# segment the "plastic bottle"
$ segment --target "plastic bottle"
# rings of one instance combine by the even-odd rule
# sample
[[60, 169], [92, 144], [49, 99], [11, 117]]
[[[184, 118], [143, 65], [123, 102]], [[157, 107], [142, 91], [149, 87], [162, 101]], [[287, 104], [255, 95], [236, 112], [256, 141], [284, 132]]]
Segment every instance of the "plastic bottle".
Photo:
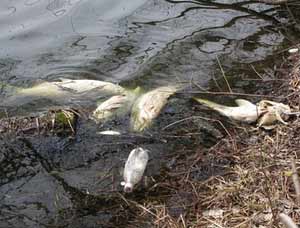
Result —
[[124, 191], [127, 192], [132, 192], [135, 185], [142, 179], [145, 169], [146, 168], [149, 156], [148, 154], [148, 150], [138, 147], [130, 152], [129, 156], [126, 162], [123, 175], [124, 181], [120, 183], [122, 184], [120, 185], [124, 186]]

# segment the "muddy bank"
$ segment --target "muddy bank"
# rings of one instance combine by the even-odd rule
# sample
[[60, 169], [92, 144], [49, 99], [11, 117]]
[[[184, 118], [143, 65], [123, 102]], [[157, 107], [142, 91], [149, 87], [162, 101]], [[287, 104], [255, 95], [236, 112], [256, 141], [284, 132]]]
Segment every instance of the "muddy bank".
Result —
[[[51, 225], [57, 227], [63, 226], [74, 227], [80, 227], [98, 224], [104, 227], [113, 227], [117, 225], [126, 224], [128, 220], [127, 214], [133, 210], [125, 200], [139, 200], [161, 198], [164, 194], [168, 195], [168, 190], [156, 184], [168, 177], [163, 174], [176, 164], [176, 158], [193, 152], [195, 145], [204, 145], [208, 146], [219, 138], [223, 136], [223, 130], [213, 127], [202, 120], [194, 120], [181, 124], [181, 128], [171, 127], [162, 132], [158, 130], [163, 122], [166, 126], [178, 119], [189, 116], [189, 109], [177, 111], [185, 107], [181, 105], [189, 100], [174, 98], [170, 104], [165, 108], [158, 122], [155, 122], [150, 131], [143, 134], [128, 132], [123, 125], [124, 121], [119, 120], [119, 124], [123, 127], [123, 136], [108, 136], [97, 134], [102, 129], [107, 129], [112, 123], [108, 123], [100, 126], [86, 119], [78, 118], [76, 126], [76, 134], [57, 134], [41, 130], [29, 131], [22, 131], [16, 127], [1, 133], [1, 195], [1, 206], [2, 216], [1, 227], [41, 227]], [[123, 196], [123, 190], [120, 184], [122, 180], [122, 169], [129, 153], [136, 146], [147, 148], [151, 151], [149, 164], [146, 173], [147, 177], [134, 194]], [[112, 120], [115, 128], [118, 120]], [[186, 116], [178, 115], [186, 112]], [[206, 141], [202, 141], [205, 135]], [[202, 173], [204, 179], [206, 174]]]
[[[278, 134], [283, 137], [282, 131], [296, 139], [298, 133], [289, 127], [269, 132], [252, 130], [253, 125], [240, 125], [202, 107], [191, 99], [191, 93], [183, 93], [173, 96], [151, 128], [142, 134], [130, 132], [128, 126], [130, 114], [98, 125], [90, 120], [78, 117], [75, 135], [44, 134], [44, 131], [27, 132], [12, 129], [1, 134], [1, 192], [3, 196], [1, 200], [2, 220], [0, 224], [4, 227], [46, 227], [50, 225], [56, 227], [92, 227], [96, 224], [101, 227], [131, 226], [136, 227], [171, 226], [180, 226], [184, 223], [193, 226], [208, 226], [212, 223], [205, 218], [212, 219], [211, 215], [206, 216], [208, 208], [220, 210], [222, 216], [213, 221], [235, 225], [248, 221], [257, 224], [270, 224], [270, 220], [254, 216], [263, 213], [270, 216], [268, 203], [260, 204], [260, 200], [267, 201], [265, 184], [254, 196], [250, 193], [252, 187], [269, 181], [260, 170], [267, 164], [272, 166], [272, 173], [278, 168], [277, 161], [282, 168], [282, 161], [267, 160], [269, 156], [282, 158], [286, 156], [275, 152], [279, 150], [273, 147], [277, 142], [271, 140]], [[135, 146], [141, 146], [151, 151], [149, 164], [146, 173], [146, 177], [133, 194], [124, 194], [120, 183], [122, 179], [122, 169], [129, 153]], [[290, 85], [287, 80], [290, 64], [286, 62], [287, 67], [275, 71], [274, 78], [268, 81], [268, 89], [276, 92], [270, 93], [262, 87], [267, 83], [262, 78], [254, 84], [262, 86], [260, 91], [256, 89], [257, 97], [247, 97], [254, 102], [264, 95], [275, 96], [277, 101], [289, 103], [293, 108], [298, 107], [289, 97], [298, 95], [297, 73], [293, 73], [295, 79]], [[98, 134], [101, 130], [116, 129], [117, 126], [124, 133], [119, 136], [107, 136]], [[255, 204], [245, 210], [243, 203], [248, 202], [248, 197], [254, 197]], [[297, 138], [293, 143], [293, 151], [298, 147]], [[252, 171], [262, 182], [258, 182], [252, 175]], [[222, 103], [224, 97], [214, 98]], [[294, 86], [294, 93], [290, 93], [292, 83]], [[296, 118], [293, 127], [299, 126]], [[265, 162], [261, 163], [261, 153]], [[229, 217], [223, 219], [226, 212]], [[290, 148], [285, 153], [291, 153]], [[246, 216], [253, 216], [253, 220]]]
[[[151, 224], [160, 227], [286, 227], [280, 222], [279, 214], [283, 213], [290, 216], [299, 226], [300, 212], [300, 207], [293, 178], [292, 161], [299, 167], [300, 129], [299, 115], [291, 116], [287, 125], [279, 124], [276, 128], [270, 131], [255, 129], [254, 125], [232, 125], [226, 126], [228, 134], [209, 149], [200, 148], [192, 154], [185, 154], [178, 159], [173, 169], [167, 172], [168, 178], [161, 184], [171, 191], [171, 198], [164, 199], [159, 202], [147, 200], [138, 205], [132, 204], [143, 216], [138, 216], [152, 222]], [[274, 79], [268, 82], [270, 92], [266, 93], [278, 101], [289, 104], [295, 112], [299, 112], [299, 98], [300, 94], [299, 79], [299, 70], [300, 56], [299, 52], [282, 56], [282, 62], [278, 61]], [[149, 223], [138, 220], [132, 222], [133, 226]], [[265, 84], [264, 79], [268, 74], [261, 74], [260, 83]], [[212, 172], [214, 173], [203, 179], [200, 174]]]

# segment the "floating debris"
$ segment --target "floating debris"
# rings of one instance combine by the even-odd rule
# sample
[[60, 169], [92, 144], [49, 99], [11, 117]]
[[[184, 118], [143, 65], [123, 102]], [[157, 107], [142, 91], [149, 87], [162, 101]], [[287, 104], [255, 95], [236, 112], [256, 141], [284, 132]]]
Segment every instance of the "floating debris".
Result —
[[120, 185], [124, 186], [124, 191], [127, 192], [132, 192], [134, 187], [137, 183], [141, 181], [142, 178], [149, 159], [148, 150], [142, 149], [144, 148], [139, 147], [131, 151], [125, 165], [124, 172], [123, 176], [124, 180]]
[[132, 109], [131, 118], [131, 127], [133, 131], [138, 131], [140, 132], [151, 125], [152, 121], [158, 116], [161, 110], [167, 102], [168, 98], [172, 95], [177, 91], [178, 91], [180, 87], [178, 86], [167, 86], [163, 87], [160, 87], [146, 93], [141, 96], [134, 104]]
[[94, 112], [93, 111], [92, 118], [97, 122], [107, 119], [114, 115], [125, 113], [129, 111], [140, 90], [140, 86], [132, 92], [127, 92], [125, 93], [120, 95], [116, 95], [110, 98], [99, 105]]
[[292, 54], [299, 52], [299, 49], [297, 48], [291, 48], [293, 49], [289, 49], [288, 51], [291, 55]]
[[268, 130], [268, 129], [272, 129], [276, 127], [275, 122], [279, 121], [280, 122], [286, 125], [289, 124], [284, 120], [287, 120], [292, 112], [289, 106], [282, 103], [275, 102], [267, 100], [263, 100], [258, 103], [257, 104], [258, 108], [262, 114], [259, 120], [257, 125], [258, 127], [262, 127]]
[[248, 123], [252, 123], [256, 121], [259, 117], [261, 113], [260, 111], [255, 104], [243, 99], [236, 99], [235, 101], [238, 106], [234, 107], [224, 106], [226, 105], [221, 105], [205, 99], [198, 98], [194, 98], [195, 100], [204, 105], [217, 111], [222, 115], [234, 120], [235, 120]]

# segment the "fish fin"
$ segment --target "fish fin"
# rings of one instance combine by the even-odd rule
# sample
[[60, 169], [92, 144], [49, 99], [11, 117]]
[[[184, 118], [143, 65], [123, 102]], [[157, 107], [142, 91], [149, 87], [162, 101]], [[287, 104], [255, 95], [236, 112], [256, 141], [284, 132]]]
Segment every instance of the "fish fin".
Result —
[[139, 86], [137, 86], [132, 92], [137, 95], [141, 94], [142, 92], [142, 88]]
[[254, 104], [247, 100], [243, 99], [236, 99], [235, 102], [238, 106], [253, 106], [251, 107], [256, 106]]

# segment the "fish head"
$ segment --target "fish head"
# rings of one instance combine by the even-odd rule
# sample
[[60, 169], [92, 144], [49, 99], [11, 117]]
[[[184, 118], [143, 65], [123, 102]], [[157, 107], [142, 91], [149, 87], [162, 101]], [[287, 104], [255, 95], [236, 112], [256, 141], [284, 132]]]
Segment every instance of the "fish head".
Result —
[[129, 193], [133, 191], [133, 184], [131, 183], [125, 183], [124, 186], [124, 192]]
[[160, 87], [158, 88], [143, 94], [135, 103], [132, 110], [131, 122], [132, 122], [131, 126], [134, 131], [142, 131], [146, 128], [150, 126], [152, 122], [159, 114], [161, 110], [167, 102], [167, 100], [170, 96], [176, 92], [178, 88], [176, 87]]
[[258, 103], [258, 108], [263, 112], [273, 113], [277, 113], [277, 115], [281, 115], [285, 118], [288, 118], [290, 113], [291, 113], [291, 109], [290, 109], [289, 105], [284, 105], [286, 104], [271, 101], [267, 100], [263, 100]]

